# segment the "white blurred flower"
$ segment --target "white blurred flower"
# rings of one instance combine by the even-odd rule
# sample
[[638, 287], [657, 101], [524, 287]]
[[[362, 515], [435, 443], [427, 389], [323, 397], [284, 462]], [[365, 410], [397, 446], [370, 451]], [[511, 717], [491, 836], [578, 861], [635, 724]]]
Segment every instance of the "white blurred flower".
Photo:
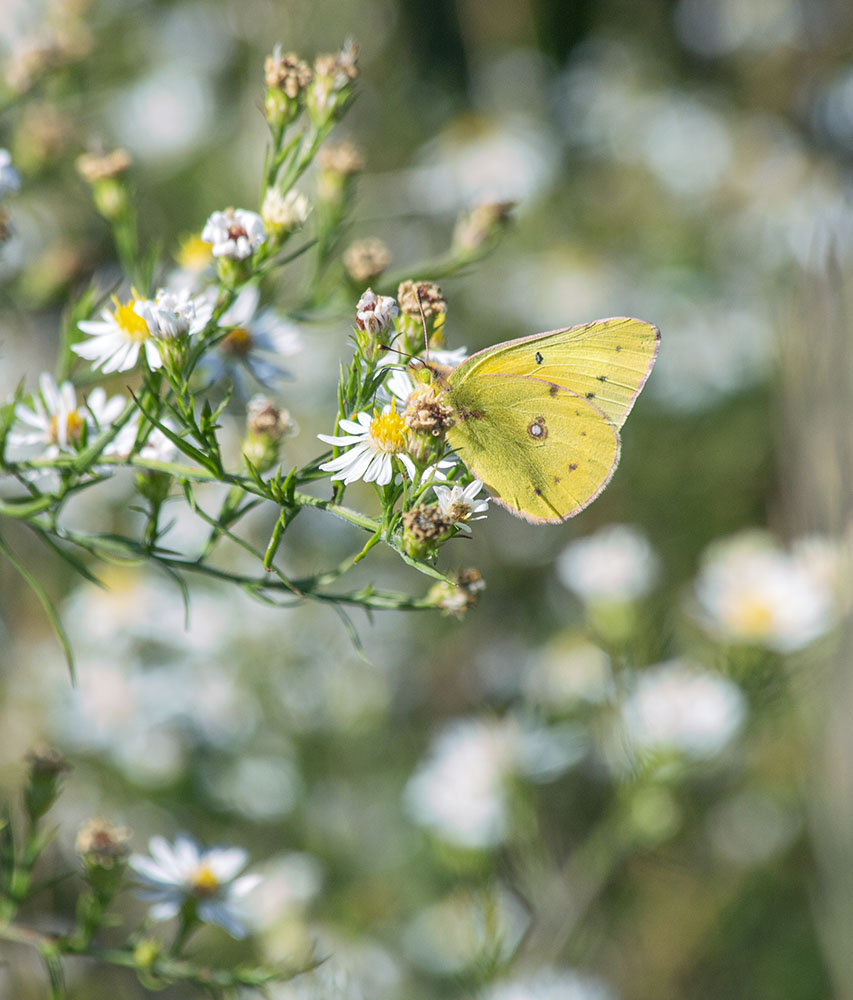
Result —
[[318, 938], [314, 943], [314, 952], [328, 957], [314, 969], [302, 974], [287, 982], [266, 987], [270, 1000], [400, 1000], [403, 974], [400, 962], [389, 949], [362, 934], [356, 939], [348, 938], [335, 929], [321, 928]]
[[[179, 450], [172, 440], [159, 428], [148, 425], [148, 431], [138, 451], [139, 456], [147, 460], [171, 463], [175, 462], [179, 455]], [[138, 436], [141, 415], [137, 412], [130, 419], [111, 443], [107, 453], [125, 457], [129, 456]], [[172, 431], [176, 429], [170, 420], [166, 419], [162, 423]]]
[[707, 831], [711, 845], [720, 857], [740, 867], [761, 865], [780, 855], [792, 842], [802, 829], [802, 815], [791, 806], [756, 789], [745, 789], [718, 804], [708, 816]]
[[256, 874], [236, 877], [247, 863], [248, 855], [242, 848], [214, 848], [203, 852], [188, 837], [179, 837], [172, 846], [164, 837], [156, 836], [149, 840], [150, 857], [133, 853], [128, 865], [137, 875], [144, 888], [140, 892], [140, 897], [153, 903], [149, 910], [152, 920], [167, 920], [177, 915], [185, 904], [191, 900], [195, 902], [197, 915], [203, 922], [217, 924], [234, 937], [241, 938], [246, 935], [245, 917], [237, 902], [257, 885], [262, 877]]
[[644, 670], [637, 675], [631, 692], [623, 705], [623, 724], [633, 746], [639, 751], [671, 750], [681, 752], [689, 757], [701, 759], [713, 756], [725, 747], [742, 726], [746, 716], [745, 700], [739, 688], [730, 680], [681, 660], [672, 660]]
[[12, 164], [11, 155], [8, 150], [4, 148], [0, 148], [0, 200], [12, 193], [19, 191], [20, 187], [20, 178], [18, 173]]
[[382, 413], [374, 412], [373, 416], [366, 412], [359, 413], [355, 420], [342, 419], [338, 427], [347, 433], [340, 435], [317, 434], [320, 441], [347, 449], [342, 454], [320, 465], [319, 469], [332, 473], [331, 478], [349, 484], [360, 479], [386, 486], [391, 482], [394, 474], [394, 457], [403, 465], [409, 477], [413, 479], [416, 473], [414, 463], [407, 453], [407, 430], [403, 419], [393, 405], [384, 408]]
[[105, 374], [129, 370], [136, 365], [141, 349], [144, 349], [145, 360], [151, 371], [162, 367], [162, 359], [147, 322], [136, 308], [144, 301], [133, 292], [130, 299], [123, 303], [113, 295], [113, 311], [106, 307], [102, 310], [100, 319], [80, 321], [78, 325], [81, 331], [88, 335], [89, 339], [72, 345], [72, 350], [81, 357], [92, 362], [94, 368], [101, 368]]
[[541, 968], [493, 983], [480, 996], [481, 1000], [614, 1000], [615, 995], [609, 985], [599, 978], [572, 969], [560, 968]]
[[134, 311], [143, 318], [152, 336], [161, 339], [176, 339], [183, 336], [192, 336], [202, 331], [211, 318], [214, 303], [210, 297], [205, 295], [192, 297], [188, 288], [175, 292], [160, 288], [157, 292], [154, 300], [137, 300], [134, 304]]
[[410, 172], [409, 190], [411, 198], [435, 211], [458, 211], [480, 201], [517, 202], [522, 206], [542, 196], [551, 185], [559, 159], [558, 147], [552, 134], [532, 117], [517, 113], [498, 117], [468, 115], [459, 117], [440, 135], [426, 144], [420, 155], [420, 165]]
[[469, 534], [471, 530], [467, 522], [486, 518], [488, 510], [488, 498], [476, 499], [483, 487], [483, 483], [479, 480], [475, 479], [464, 488], [455, 483], [450, 487], [444, 485], [436, 484], [432, 487], [437, 499], [439, 509], [443, 515], [451, 520], [463, 531]]
[[825, 574], [808, 556], [788, 554], [779, 547], [769, 534], [756, 531], [743, 533], [712, 544], [706, 552], [694, 586], [700, 619], [708, 631], [722, 641], [761, 646], [782, 653], [790, 653], [802, 649], [831, 629], [835, 622], [835, 597]]
[[266, 236], [263, 220], [257, 213], [243, 209], [228, 208], [224, 211], [215, 211], [208, 218], [202, 231], [201, 238], [204, 242], [212, 244], [212, 253], [214, 257], [224, 257], [234, 260], [242, 260], [248, 258], [264, 243]]
[[556, 709], [571, 709], [582, 703], [599, 704], [612, 695], [613, 686], [610, 659], [603, 649], [587, 641], [571, 638], [567, 640], [557, 640], [536, 653], [524, 674], [524, 689], [527, 697], [546, 707]]
[[404, 947], [414, 963], [433, 974], [450, 975], [458, 974], [487, 959], [508, 958], [515, 951], [529, 923], [529, 915], [517, 897], [501, 884], [484, 891], [458, 890], [421, 911], [404, 930]]
[[268, 187], [265, 193], [261, 210], [262, 219], [266, 227], [272, 230], [277, 230], [283, 233], [289, 233], [301, 228], [306, 222], [311, 209], [310, 203], [305, 195], [292, 188], [284, 197], [277, 187]]
[[525, 777], [531, 780], [551, 780], [578, 760], [583, 745], [570, 727], [523, 729], [515, 719], [487, 720], [473, 718], [458, 720], [447, 727], [433, 740], [427, 759], [419, 766], [406, 785], [404, 796], [407, 811], [416, 822], [433, 830], [449, 842], [469, 848], [492, 847], [502, 842], [509, 832], [508, 785], [513, 777]]
[[257, 866], [256, 870], [261, 877], [260, 882], [246, 895], [247, 915], [252, 929], [256, 931], [265, 930], [288, 918], [296, 911], [302, 910], [316, 898], [320, 891], [323, 879], [323, 870], [320, 861], [309, 853], [291, 852], [276, 856]]
[[213, 350], [206, 353], [202, 362], [207, 377], [216, 380], [229, 374], [239, 395], [245, 397], [251, 394], [249, 383], [245, 376], [246, 370], [259, 383], [268, 387], [286, 377], [287, 371], [282, 362], [300, 351], [302, 347], [300, 335], [296, 327], [270, 308], [259, 310], [260, 292], [256, 284], [244, 287], [218, 321], [220, 327], [229, 331]]
[[50, 458], [55, 457], [62, 451], [74, 450], [82, 441], [84, 432], [96, 434], [109, 427], [124, 409], [126, 400], [119, 396], [108, 398], [103, 387], [97, 387], [89, 394], [86, 405], [78, 407], [73, 383], [64, 382], [60, 387], [49, 373], [43, 373], [39, 379], [39, 393], [34, 395], [32, 409], [22, 403], [17, 404], [15, 411], [16, 420], [27, 428], [18, 430], [13, 427], [9, 435], [9, 444], [14, 447], [40, 446], [42, 456]]
[[369, 287], [361, 296], [357, 304], [356, 323], [360, 329], [376, 334], [388, 331], [393, 325], [393, 319], [399, 315], [399, 308], [395, 299], [389, 296], [377, 295]]
[[629, 525], [614, 524], [600, 529], [591, 535], [570, 543], [559, 556], [557, 562], [557, 574], [562, 583], [586, 602], [629, 602], [639, 599], [651, 589], [658, 574], [658, 560], [648, 540], [637, 528]]

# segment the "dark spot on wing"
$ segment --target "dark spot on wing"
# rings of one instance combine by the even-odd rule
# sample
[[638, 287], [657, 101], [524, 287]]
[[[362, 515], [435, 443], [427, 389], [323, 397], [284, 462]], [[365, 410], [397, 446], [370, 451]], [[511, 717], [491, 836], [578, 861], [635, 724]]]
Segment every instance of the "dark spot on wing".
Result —
[[617, 345], [615, 348], [616, 353], [617, 352], [620, 352], [622, 349], [621, 345]]
[[595, 397], [595, 393], [593, 392], [588, 392], [585, 394], [587, 399], [594, 399]]
[[549, 394], [553, 397], [557, 395], [560, 387], [556, 384], [552, 383], [549, 387]]
[[533, 492], [537, 497], [541, 497], [542, 493], [541, 489], [539, 488], [534, 488]]
[[540, 352], [536, 351], [535, 357], [536, 363], [541, 365], [543, 362], [543, 356]]
[[597, 380], [603, 383], [607, 381], [607, 376], [602, 374], [602, 375], [597, 376]]
[[548, 435], [548, 430], [544, 417], [538, 416], [527, 428], [528, 435], [534, 440], [539, 441], [544, 441]]
[[570, 463], [569, 466], [569, 471], [575, 471], [578, 467], [577, 463]]
[[483, 411], [473, 410], [468, 410], [460, 407], [456, 412], [456, 415], [460, 421], [483, 419], [484, 415]]
[[581, 431], [580, 434], [580, 436], [587, 436], [587, 432], [585, 431]]
[[553, 480], [554, 484], [554, 485], [558, 485], [561, 481], [561, 477], [555, 476]]

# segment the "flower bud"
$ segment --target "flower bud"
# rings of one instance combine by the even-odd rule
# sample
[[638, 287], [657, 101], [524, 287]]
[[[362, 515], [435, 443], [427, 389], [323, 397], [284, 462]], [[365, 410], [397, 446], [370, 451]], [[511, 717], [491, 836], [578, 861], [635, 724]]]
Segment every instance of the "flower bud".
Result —
[[132, 163], [129, 153], [125, 149], [117, 148], [106, 154], [85, 153], [77, 158], [76, 165], [79, 174], [92, 188], [93, 197], [98, 212], [109, 221], [114, 221], [125, 214], [129, 206], [129, 195], [125, 176]]
[[369, 238], [350, 244], [343, 256], [344, 266], [349, 276], [356, 285], [363, 286], [379, 277], [390, 264], [390, 255], [387, 247], [382, 241], [376, 238]]
[[260, 394], [250, 400], [247, 407], [247, 433], [243, 443], [242, 450], [247, 461], [257, 470], [262, 473], [267, 471], [275, 465], [278, 460], [282, 439], [294, 430], [294, 425], [287, 410], [277, 408], [271, 400]]
[[62, 777], [70, 768], [63, 754], [55, 748], [44, 746], [35, 748], [27, 753], [26, 759], [29, 766], [29, 780], [24, 790], [25, 806], [31, 822], [36, 823], [52, 805], [58, 796]]
[[84, 867], [87, 879], [100, 900], [109, 901], [120, 888], [130, 850], [129, 846], [130, 832], [128, 828], [114, 825], [100, 818], [92, 818], [83, 825], [77, 835], [76, 848]]
[[434, 339], [441, 340], [443, 327], [446, 319], [447, 304], [438, 285], [430, 282], [414, 282], [408, 279], [399, 285], [397, 295], [402, 315], [400, 323], [400, 329], [404, 336], [404, 346], [407, 351], [413, 352], [423, 345], [423, 324], [425, 321], [427, 339], [432, 344]]
[[264, 106], [266, 118], [274, 131], [281, 131], [299, 115], [304, 99], [304, 94], [312, 79], [312, 72], [308, 65], [293, 53], [282, 54], [281, 46], [277, 43], [272, 54], [265, 59], [265, 79], [267, 90]]

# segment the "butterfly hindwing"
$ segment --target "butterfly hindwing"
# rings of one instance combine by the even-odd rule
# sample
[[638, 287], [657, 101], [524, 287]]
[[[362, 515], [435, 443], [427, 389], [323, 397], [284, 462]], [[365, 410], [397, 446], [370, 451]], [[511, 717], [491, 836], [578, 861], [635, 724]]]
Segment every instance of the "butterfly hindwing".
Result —
[[473, 475], [482, 480], [497, 501], [518, 515], [534, 522], [556, 522], [575, 515], [596, 497], [608, 482], [618, 462], [620, 444], [617, 430], [598, 407], [584, 397], [553, 382], [521, 375], [478, 371], [456, 383], [455, 371], [450, 379], [449, 400], [456, 414], [456, 423], [447, 431], [449, 441]]
[[657, 353], [660, 334], [655, 326], [633, 318], [610, 318], [583, 325], [512, 340], [472, 355], [453, 372], [452, 382], [460, 385], [469, 379], [491, 374], [511, 374], [541, 379], [557, 384], [591, 401], [616, 428], [621, 427], [649, 374]]

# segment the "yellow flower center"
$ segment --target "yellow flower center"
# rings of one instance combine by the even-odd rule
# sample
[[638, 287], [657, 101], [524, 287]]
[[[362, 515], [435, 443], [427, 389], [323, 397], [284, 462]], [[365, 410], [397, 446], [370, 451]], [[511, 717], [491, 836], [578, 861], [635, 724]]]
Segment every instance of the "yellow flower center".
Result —
[[765, 600], [758, 596], [749, 596], [741, 600], [736, 606], [731, 609], [731, 624], [735, 631], [744, 636], [761, 637], [767, 636], [772, 630], [774, 622], [774, 618], [772, 610]]
[[212, 246], [202, 241], [199, 234], [190, 234], [181, 241], [179, 249], [176, 255], [176, 259], [179, 265], [186, 270], [197, 273], [203, 270], [212, 262]]
[[221, 884], [218, 879], [209, 866], [202, 864], [192, 875], [190, 881], [191, 888], [196, 895], [206, 897], [214, 894]]
[[221, 349], [228, 355], [239, 357], [245, 357], [250, 351], [253, 345], [252, 336], [248, 329], [241, 327], [234, 327], [220, 343]]
[[391, 410], [383, 414], [374, 411], [375, 415], [369, 427], [369, 434], [378, 450], [390, 454], [396, 454], [406, 450], [407, 440], [406, 436], [407, 430], [403, 417], [396, 412], [395, 405], [392, 401]]
[[465, 522], [469, 520], [472, 514], [472, 509], [470, 504], [464, 500], [459, 500], [450, 505], [448, 512], [448, 516], [453, 520], [457, 522]]
[[[84, 424], [84, 420], [76, 410], [67, 414], [66, 421], [66, 440], [70, 441], [79, 439]], [[49, 428], [51, 441], [56, 442], [59, 440], [58, 433], [59, 427], [57, 414], [51, 417]]]
[[114, 311], [114, 316], [116, 323], [129, 339], [142, 342], [150, 338], [150, 331], [144, 319], [134, 311], [134, 304], [139, 300], [135, 293], [127, 302], [122, 303], [113, 295]]

